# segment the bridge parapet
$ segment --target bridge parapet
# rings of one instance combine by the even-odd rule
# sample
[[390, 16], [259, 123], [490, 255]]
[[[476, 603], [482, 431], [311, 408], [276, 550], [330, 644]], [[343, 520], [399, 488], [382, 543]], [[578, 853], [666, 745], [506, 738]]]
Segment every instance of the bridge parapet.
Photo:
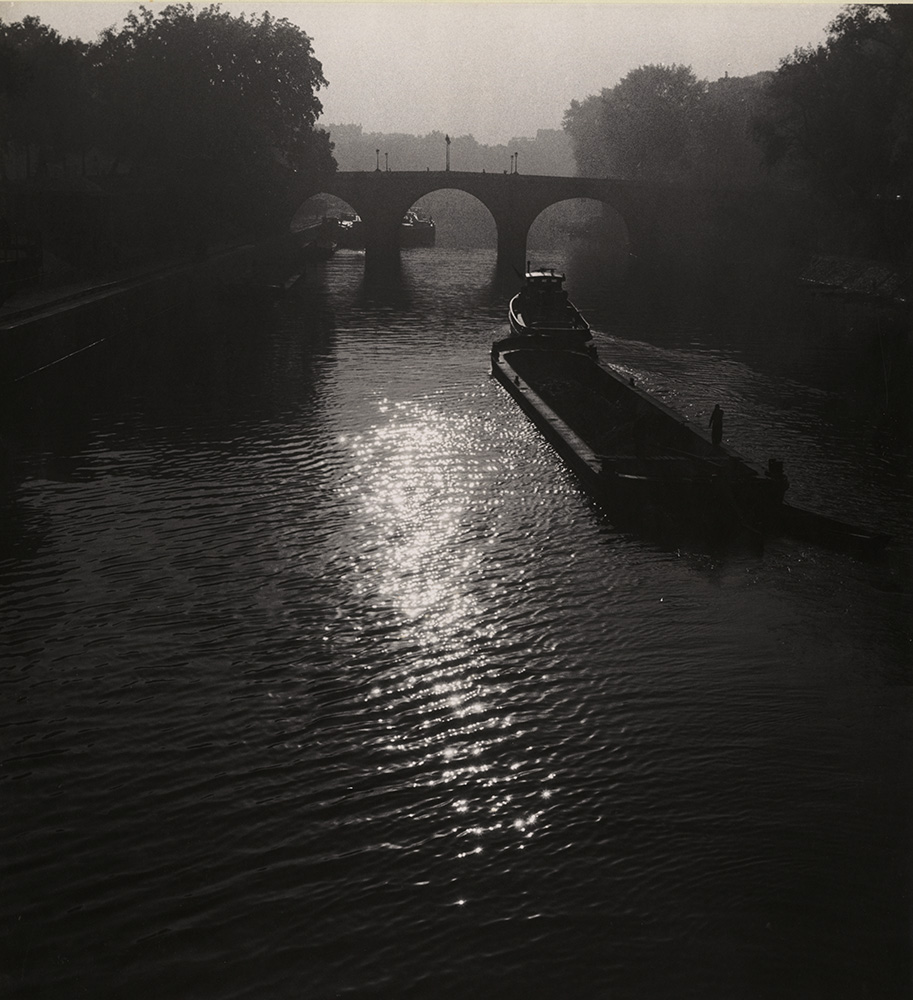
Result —
[[519, 207], [527, 206], [530, 213], [536, 204], [535, 215], [554, 203], [575, 198], [590, 198], [608, 203], [621, 210], [628, 207], [631, 199], [642, 197], [643, 186], [616, 179], [451, 171], [375, 171], [339, 171], [320, 182], [301, 186], [300, 201], [319, 193], [331, 194], [346, 201], [364, 217], [360, 209], [370, 212], [380, 201], [395, 203], [405, 212], [423, 196], [438, 190], [456, 189], [477, 197], [493, 214], [509, 203]]

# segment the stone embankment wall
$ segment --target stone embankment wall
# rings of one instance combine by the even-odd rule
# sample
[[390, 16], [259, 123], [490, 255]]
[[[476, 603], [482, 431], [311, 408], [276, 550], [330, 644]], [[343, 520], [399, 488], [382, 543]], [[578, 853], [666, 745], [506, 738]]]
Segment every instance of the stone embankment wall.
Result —
[[197, 303], [241, 289], [257, 289], [275, 281], [283, 281], [300, 266], [299, 246], [290, 234], [261, 242], [214, 249], [191, 260], [180, 261], [107, 281], [101, 280], [11, 300], [0, 311], [0, 385], [8, 385], [34, 378], [41, 372], [88, 351], [119, 331], [139, 325], [151, 329], [169, 313], [191, 308]]

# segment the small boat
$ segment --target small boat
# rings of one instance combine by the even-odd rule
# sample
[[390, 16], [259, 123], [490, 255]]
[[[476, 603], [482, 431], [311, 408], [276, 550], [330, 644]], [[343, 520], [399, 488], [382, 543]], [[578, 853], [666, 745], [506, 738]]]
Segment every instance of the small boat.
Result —
[[[728, 447], [711, 443], [704, 431], [598, 359], [590, 338], [590, 327], [564, 294], [562, 273], [529, 270], [523, 292], [511, 299], [509, 314], [511, 335], [492, 346], [492, 373], [555, 448], [583, 485], [619, 527], [633, 529], [663, 543], [747, 543], [754, 549], [777, 528], [788, 483], [781, 464], [772, 458], [764, 470]], [[558, 304], [527, 304], [525, 293], [543, 291]]]
[[362, 219], [355, 213], [344, 213], [338, 218], [337, 229], [337, 241], [340, 248], [359, 250], [364, 249], [365, 243]]
[[337, 245], [334, 241], [322, 238], [318, 238], [304, 245], [302, 249], [305, 261], [312, 261], [312, 262], [328, 260], [336, 251]]
[[417, 210], [409, 210], [401, 222], [399, 234], [400, 248], [427, 247], [434, 246], [436, 241], [436, 227], [432, 218]]
[[567, 292], [562, 288], [566, 276], [551, 269], [533, 270], [527, 265], [524, 288], [509, 301], [508, 318], [512, 334], [520, 338], [546, 338], [551, 344], [559, 341], [571, 344], [583, 344], [590, 340], [590, 328], [588, 323], [568, 298]]
[[301, 251], [302, 260], [306, 262], [315, 262], [327, 260], [335, 253], [338, 246], [338, 221], [336, 217], [324, 215], [320, 220], [308, 224], [297, 230], [297, 238]]

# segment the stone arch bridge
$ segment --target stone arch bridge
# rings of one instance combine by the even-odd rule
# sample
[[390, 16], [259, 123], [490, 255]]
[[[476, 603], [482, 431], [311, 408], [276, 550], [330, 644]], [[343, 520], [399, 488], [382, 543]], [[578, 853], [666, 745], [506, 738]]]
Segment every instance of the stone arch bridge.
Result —
[[299, 205], [312, 195], [329, 194], [346, 201], [364, 221], [367, 262], [395, 259], [398, 253], [398, 237], [401, 220], [412, 205], [425, 195], [442, 189], [456, 189], [474, 196], [488, 208], [496, 223], [498, 268], [506, 271], [525, 268], [527, 238], [531, 225], [543, 210], [564, 200], [581, 198], [594, 199], [610, 206], [620, 214], [626, 225], [631, 248], [636, 251], [644, 244], [650, 227], [660, 220], [666, 225], [695, 194], [671, 187], [619, 180], [574, 177], [442, 171], [374, 171], [370, 172], [339, 172], [318, 182], [303, 186], [297, 194]]

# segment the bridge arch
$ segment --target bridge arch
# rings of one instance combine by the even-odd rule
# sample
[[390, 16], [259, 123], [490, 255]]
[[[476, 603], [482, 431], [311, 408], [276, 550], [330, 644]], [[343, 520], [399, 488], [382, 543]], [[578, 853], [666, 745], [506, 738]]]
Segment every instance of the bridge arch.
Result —
[[327, 191], [316, 191], [297, 206], [289, 227], [294, 231], [301, 226], [319, 220], [325, 215], [332, 215], [342, 212], [359, 214], [356, 207], [344, 199]]
[[546, 266], [556, 252], [568, 253], [586, 247], [587, 256], [598, 262], [605, 272], [612, 278], [622, 278], [627, 271], [631, 241], [630, 231], [625, 219], [615, 207], [606, 201], [589, 197], [577, 197], [554, 202], [542, 210], [533, 222], [527, 237], [526, 258], [536, 264]]
[[410, 208], [430, 215], [437, 226], [436, 245], [464, 247], [478, 245], [490, 246], [497, 238], [496, 221], [488, 206], [475, 195], [459, 188], [444, 185], [422, 195]]

